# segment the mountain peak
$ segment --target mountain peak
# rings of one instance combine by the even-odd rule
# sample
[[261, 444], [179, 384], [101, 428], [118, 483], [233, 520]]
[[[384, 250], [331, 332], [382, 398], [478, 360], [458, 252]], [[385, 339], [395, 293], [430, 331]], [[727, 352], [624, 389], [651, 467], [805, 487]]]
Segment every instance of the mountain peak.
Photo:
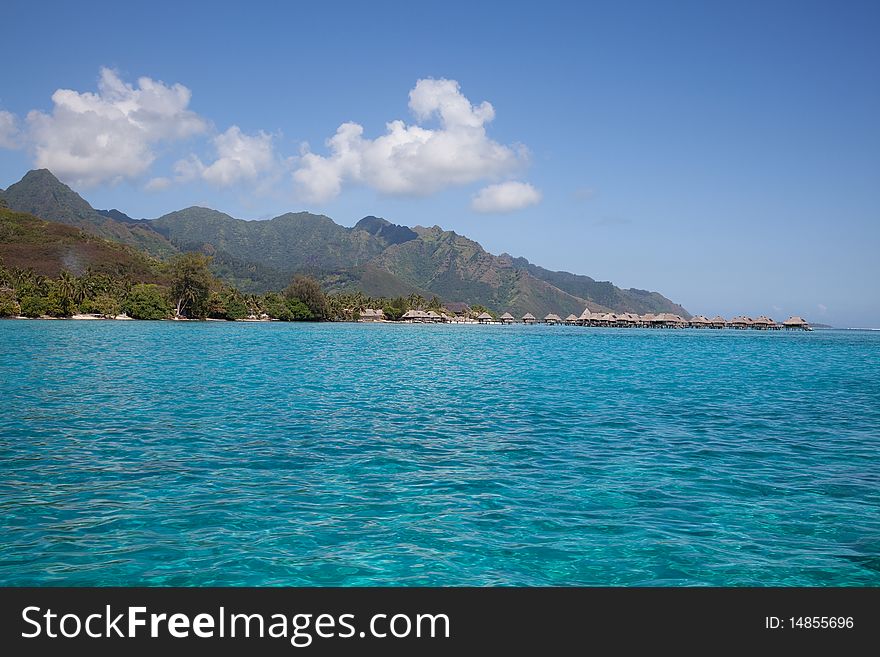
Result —
[[388, 246], [396, 244], [401, 244], [417, 238], [418, 234], [407, 226], [397, 225], [383, 218], [370, 215], [363, 218], [354, 226], [353, 230], [358, 230], [366, 232], [380, 239]]
[[165, 239], [149, 227], [138, 222], [120, 220], [97, 211], [75, 191], [61, 181], [48, 169], [30, 170], [20, 181], [10, 186], [2, 195], [12, 210], [30, 214], [42, 219], [75, 226], [104, 238], [128, 244], [154, 255], [168, 255], [176, 250]]
[[4, 194], [10, 207], [15, 210], [32, 214], [41, 218], [64, 223], [75, 223], [71, 220], [94, 220], [95, 211], [82, 197], [61, 181], [49, 169], [35, 169], [27, 172], [20, 181], [10, 186]]
[[41, 169], [37, 169], [29, 170], [22, 178], [21, 182], [30, 181], [52, 182], [56, 184], [63, 185], [63, 184], [49, 169], [43, 168]]

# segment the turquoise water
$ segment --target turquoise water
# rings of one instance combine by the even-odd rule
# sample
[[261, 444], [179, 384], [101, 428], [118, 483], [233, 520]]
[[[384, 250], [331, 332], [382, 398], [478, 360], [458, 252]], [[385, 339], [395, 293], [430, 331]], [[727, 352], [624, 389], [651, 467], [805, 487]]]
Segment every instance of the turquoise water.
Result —
[[0, 330], [0, 584], [137, 585], [880, 585], [880, 333], [829, 331], [807, 333], [624, 330], [546, 327], [2, 321]]

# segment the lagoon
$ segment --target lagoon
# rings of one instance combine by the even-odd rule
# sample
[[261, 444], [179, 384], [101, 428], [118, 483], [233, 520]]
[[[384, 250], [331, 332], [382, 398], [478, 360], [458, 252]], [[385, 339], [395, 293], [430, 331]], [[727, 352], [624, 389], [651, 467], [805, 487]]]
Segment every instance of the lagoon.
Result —
[[880, 333], [855, 331], [784, 332], [607, 330], [578, 327], [263, 323], [8, 321], [0, 329], [0, 585], [880, 585]]

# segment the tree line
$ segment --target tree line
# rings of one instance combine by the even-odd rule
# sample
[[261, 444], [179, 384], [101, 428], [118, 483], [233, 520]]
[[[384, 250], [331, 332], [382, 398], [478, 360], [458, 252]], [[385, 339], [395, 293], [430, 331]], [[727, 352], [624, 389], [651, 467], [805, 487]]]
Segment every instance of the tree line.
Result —
[[138, 282], [123, 274], [119, 276], [88, 270], [80, 277], [64, 270], [55, 278], [41, 275], [30, 269], [6, 268], [0, 262], [0, 316], [51, 317], [68, 317], [79, 313], [114, 317], [124, 314], [134, 319], [155, 320], [175, 318], [236, 320], [251, 317], [264, 317], [287, 321], [314, 321], [328, 319], [328, 300], [317, 281], [303, 276], [295, 276], [285, 290], [258, 295], [244, 294], [216, 278], [210, 270], [211, 258], [200, 253], [186, 253], [158, 266], [155, 283]]
[[[0, 317], [21, 316], [35, 318], [46, 316], [62, 318], [78, 314], [91, 314], [111, 318], [124, 314], [134, 319], [153, 320], [177, 318], [238, 320], [248, 318], [264, 318], [285, 321], [356, 321], [364, 308], [382, 309], [387, 319], [397, 320], [410, 309], [444, 311], [441, 300], [435, 296], [427, 299], [418, 294], [390, 298], [369, 296], [359, 292], [326, 294], [316, 279], [296, 274], [283, 291], [258, 294], [245, 294], [215, 277], [210, 269], [211, 257], [198, 253], [185, 253], [158, 265], [154, 282], [138, 281], [123, 273], [116, 275], [88, 270], [78, 277], [66, 270], [54, 278], [38, 274], [31, 269], [7, 268], [0, 261]], [[473, 306], [471, 310], [475, 314], [486, 310], [483, 306]]]

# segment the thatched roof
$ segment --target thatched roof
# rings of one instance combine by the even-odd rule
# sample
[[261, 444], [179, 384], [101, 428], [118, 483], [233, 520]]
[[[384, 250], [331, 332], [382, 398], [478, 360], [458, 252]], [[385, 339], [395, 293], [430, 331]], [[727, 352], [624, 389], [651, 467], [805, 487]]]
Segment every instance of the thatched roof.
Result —
[[384, 317], [384, 313], [382, 309], [377, 309], [365, 308], [359, 312], [360, 318], [375, 318]]
[[632, 313], [626, 313], [622, 315], [621, 314], [620, 319], [632, 323], [638, 323], [642, 321], [638, 314]]
[[570, 321], [577, 321], [578, 319], [578, 317], [573, 314], [569, 314], [565, 319], [565, 321], [569, 322]]
[[716, 315], [711, 321], [713, 323], [723, 323], [721, 324], [727, 323], [727, 320], [721, 316], [720, 315]]
[[485, 312], [484, 312], [479, 315], [478, 315], [477, 319], [482, 320], [493, 320], [494, 318], [489, 313]]
[[509, 312], [505, 312], [505, 313], [501, 315], [500, 319], [505, 320], [513, 320], [514, 318]]
[[555, 313], [550, 313], [544, 317], [544, 321], [555, 321], [557, 322], [562, 321], [559, 315], [553, 314]]
[[793, 316], [781, 323], [785, 326], [803, 326], [808, 325], [808, 322], [802, 318], [798, 316]]
[[530, 313], [527, 313], [522, 316], [522, 320], [536, 320], [535, 316]]
[[653, 321], [656, 319], [656, 315], [652, 313], [646, 313], [640, 317], [641, 320], [647, 322]]
[[593, 315], [591, 311], [590, 311], [588, 307], [586, 307], [578, 319], [582, 320], [587, 321], [591, 319]]
[[713, 323], [709, 319], [701, 315], [690, 318], [690, 324], [698, 324], [703, 325]]
[[403, 314], [401, 318], [404, 319], [410, 319], [418, 317], [418, 311], [412, 310], [408, 310], [407, 312]]
[[433, 319], [441, 318], [440, 317], [440, 315], [436, 312], [432, 310], [427, 312], [427, 316]]

